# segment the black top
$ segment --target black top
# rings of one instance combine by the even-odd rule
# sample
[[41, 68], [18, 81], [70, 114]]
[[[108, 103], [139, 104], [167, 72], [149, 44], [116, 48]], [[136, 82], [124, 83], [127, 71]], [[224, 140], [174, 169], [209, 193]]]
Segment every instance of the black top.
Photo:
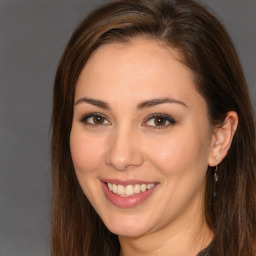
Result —
[[210, 245], [200, 252], [199, 253], [197, 256], [212, 256], [213, 255], [212, 252], [212, 247], [213, 243], [210, 244]]

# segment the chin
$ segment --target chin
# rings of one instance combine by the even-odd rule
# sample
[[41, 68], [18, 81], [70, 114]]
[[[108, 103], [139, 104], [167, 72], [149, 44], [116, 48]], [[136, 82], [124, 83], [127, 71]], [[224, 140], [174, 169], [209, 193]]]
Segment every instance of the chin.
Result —
[[142, 236], [146, 233], [143, 229], [139, 229], [132, 227], [134, 228], [128, 227], [130, 228], [122, 227], [107, 227], [112, 233], [118, 235], [116, 236], [127, 237], [133, 238]]
[[107, 228], [113, 233], [119, 236], [130, 237], [137, 237], [141, 236], [145, 234], [149, 231], [149, 224], [151, 223], [146, 223], [142, 222], [142, 221], [130, 216], [131, 217], [114, 218], [105, 222], [103, 221]]

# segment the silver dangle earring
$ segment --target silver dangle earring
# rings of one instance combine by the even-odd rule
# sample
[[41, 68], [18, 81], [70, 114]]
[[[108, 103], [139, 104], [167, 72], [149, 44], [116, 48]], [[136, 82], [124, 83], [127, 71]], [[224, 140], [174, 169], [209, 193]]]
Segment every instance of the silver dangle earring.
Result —
[[217, 188], [217, 184], [219, 177], [217, 172], [218, 168], [218, 166], [215, 166], [214, 174], [213, 179], [214, 177], [214, 188], [213, 197], [216, 198], [217, 194], [217, 190], [216, 192]]

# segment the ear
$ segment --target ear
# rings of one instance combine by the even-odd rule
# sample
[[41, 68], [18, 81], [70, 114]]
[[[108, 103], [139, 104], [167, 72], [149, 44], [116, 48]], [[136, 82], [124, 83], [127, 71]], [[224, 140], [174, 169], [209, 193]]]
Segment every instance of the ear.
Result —
[[227, 113], [226, 118], [223, 124], [223, 125], [214, 128], [213, 137], [212, 139], [211, 150], [208, 161], [208, 165], [211, 166], [215, 166], [217, 165], [224, 159], [227, 154], [233, 139], [233, 137], [236, 131], [238, 123], [238, 116], [236, 112], [235, 111], [231, 111]]

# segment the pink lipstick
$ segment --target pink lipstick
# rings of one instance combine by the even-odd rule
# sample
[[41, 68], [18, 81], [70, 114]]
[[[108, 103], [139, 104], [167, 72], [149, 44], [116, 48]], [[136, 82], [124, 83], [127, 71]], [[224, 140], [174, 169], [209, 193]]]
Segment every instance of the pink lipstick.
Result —
[[101, 180], [102, 187], [106, 197], [111, 203], [118, 207], [123, 208], [131, 208], [136, 206], [142, 203], [150, 197], [155, 190], [159, 183], [149, 182], [145, 182], [133, 180], [128, 181], [110, 180]]

